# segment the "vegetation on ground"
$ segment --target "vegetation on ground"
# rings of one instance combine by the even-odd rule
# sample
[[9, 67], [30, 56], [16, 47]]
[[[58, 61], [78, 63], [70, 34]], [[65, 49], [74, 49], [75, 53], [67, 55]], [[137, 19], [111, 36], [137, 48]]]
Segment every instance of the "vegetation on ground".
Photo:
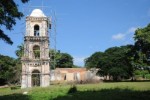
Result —
[[[20, 89], [12, 90], [9, 88], [0, 88], [0, 100], [149, 100], [150, 98], [150, 82], [116, 82], [118, 83], [112, 82], [114, 83], [108, 83], [90, 84], [85, 84], [72, 86], [68, 85], [52, 85], [48, 87], [44, 88], [38, 87], [26, 89]], [[28, 94], [23, 94], [24, 91], [28, 92]]]

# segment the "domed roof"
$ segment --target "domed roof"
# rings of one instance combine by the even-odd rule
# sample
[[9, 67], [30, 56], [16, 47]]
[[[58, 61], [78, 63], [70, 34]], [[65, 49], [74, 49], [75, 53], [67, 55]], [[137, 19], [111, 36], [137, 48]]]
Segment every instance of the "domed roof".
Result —
[[34, 9], [30, 15], [32, 17], [46, 17], [42, 11], [43, 10], [38, 9]]

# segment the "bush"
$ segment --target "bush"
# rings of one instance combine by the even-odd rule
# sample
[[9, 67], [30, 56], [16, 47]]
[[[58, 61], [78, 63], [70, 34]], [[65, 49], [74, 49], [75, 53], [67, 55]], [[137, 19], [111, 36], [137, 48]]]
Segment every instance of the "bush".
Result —
[[136, 75], [141, 75], [141, 71], [139, 70], [135, 70], [134, 73]]
[[144, 75], [149, 74], [148, 70], [135, 70], [134, 73], [136, 75]]
[[70, 90], [69, 88], [68, 94], [72, 93], [76, 93], [77, 92], [77, 88], [74, 84], [73, 86], [71, 86]]
[[146, 74], [145, 77], [146, 79], [150, 79], [150, 74]]
[[142, 70], [141, 73], [143, 75], [149, 74], [148, 70]]
[[149, 70], [136, 70], [134, 71], [135, 77], [137, 80], [146, 79], [144, 78], [149, 79], [150, 79], [150, 75], [148, 71]]

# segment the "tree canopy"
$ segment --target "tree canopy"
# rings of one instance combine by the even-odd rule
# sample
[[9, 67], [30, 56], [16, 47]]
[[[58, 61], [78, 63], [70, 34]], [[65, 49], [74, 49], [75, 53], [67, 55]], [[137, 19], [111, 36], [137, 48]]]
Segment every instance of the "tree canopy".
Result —
[[9, 84], [14, 83], [16, 83], [20, 81], [20, 74], [21, 70], [20, 72], [21, 68], [20, 65], [18, 61], [18, 60], [15, 59], [8, 56], [0, 55], [0, 85], [7, 83]]
[[130, 71], [132, 71], [132, 67], [130, 59], [129, 58], [131, 57], [127, 54], [131, 51], [132, 45], [125, 45], [127, 46], [116, 47], [112, 47], [107, 49], [104, 53], [100, 52], [97, 52], [95, 53], [85, 60], [85, 65], [92, 67], [100, 68], [100, 74], [107, 76], [113, 76], [114, 80], [118, 80], [119, 77], [128, 77], [132, 75]]
[[70, 54], [66, 53], [60, 53], [60, 51], [58, 51], [50, 50], [50, 55], [51, 59], [50, 57], [51, 61], [50, 63], [53, 70], [54, 66], [55, 63], [55, 67], [58, 68], [72, 68], [73, 66], [73, 58]]
[[150, 64], [150, 24], [146, 27], [137, 29], [134, 35], [135, 43], [134, 52], [135, 50], [135, 57], [134, 57], [136, 65], [145, 66], [149, 66]]
[[[14, 0], [6, 0], [8, 1], [4, 0], [0, 0], [0, 26], [5, 26], [7, 30], [12, 30], [14, 25], [16, 24], [16, 19], [21, 19], [22, 16], [23, 18], [23, 13], [18, 10], [18, 5], [16, 4]], [[0, 39], [1, 39], [8, 43], [9, 44], [13, 44], [13, 42], [9, 36], [5, 34], [7, 33], [3, 32], [5, 31], [0, 28]], [[25, 3], [29, 1], [30, 0], [21, 0], [23, 4], [24, 3]]]
[[95, 67], [96, 68], [100, 67], [99, 63], [104, 54], [103, 52], [96, 52], [89, 57], [85, 59], [85, 65], [87, 68], [91, 68]]
[[18, 48], [15, 53], [17, 54], [15, 55], [19, 58], [17, 59], [21, 59], [21, 57], [22, 57], [24, 52], [24, 48], [23, 44], [19, 45], [16, 47]]

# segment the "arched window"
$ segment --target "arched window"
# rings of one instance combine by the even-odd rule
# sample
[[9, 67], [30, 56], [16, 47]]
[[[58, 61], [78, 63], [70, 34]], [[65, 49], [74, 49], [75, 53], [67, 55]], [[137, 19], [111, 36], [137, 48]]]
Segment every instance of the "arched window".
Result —
[[39, 59], [40, 57], [40, 47], [37, 45], [36, 44], [33, 48], [33, 56], [35, 59]]
[[40, 71], [36, 70], [35, 69], [32, 73], [32, 86], [40, 86]]
[[35, 25], [34, 28], [34, 36], [39, 36], [39, 25]]

